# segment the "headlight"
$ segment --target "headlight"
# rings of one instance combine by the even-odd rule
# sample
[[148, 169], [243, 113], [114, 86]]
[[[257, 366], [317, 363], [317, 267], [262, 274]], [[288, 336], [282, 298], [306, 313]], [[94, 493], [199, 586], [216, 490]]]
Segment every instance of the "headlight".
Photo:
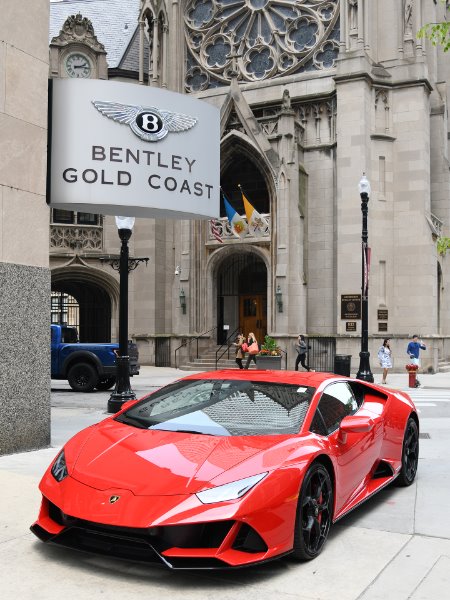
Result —
[[60, 482], [68, 476], [67, 466], [66, 464], [64, 450], [62, 450], [57, 457], [51, 469], [51, 472], [54, 478], [59, 482]]
[[256, 475], [220, 486], [199, 492], [196, 495], [201, 502], [205, 504], [228, 501], [237, 499], [243, 496], [252, 488], [265, 477], [268, 473], [266, 472], [261, 474]]

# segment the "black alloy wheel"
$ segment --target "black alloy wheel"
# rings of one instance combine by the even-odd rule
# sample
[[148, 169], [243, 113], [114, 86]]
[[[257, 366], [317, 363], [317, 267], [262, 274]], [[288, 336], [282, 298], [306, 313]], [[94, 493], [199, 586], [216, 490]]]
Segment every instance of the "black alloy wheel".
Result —
[[332, 520], [333, 504], [333, 489], [331, 480], [328, 470], [320, 463], [314, 463], [308, 470], [304, 478], [299, 496], [294, 537], [294, 558], [301, 560], [310, 560], [316, 557], [321, 551], [328, 536]]
[[407, 423], [403, 442], [402, 459], [402, 464], [400, 472], [396, 480], [397, 485], [404, 487], [410, 486], [413, 482], [417, 473], [419, 454], [419, 430], [416, 422], [411, 416]]
[[110, 377], [99, 380], [99, 381], [96, 386], [96, 389], [100, 391], [108, 390], [112, 388], [115, 385], [116, 379], [115, 377]]
[[98, 385], [98, 375], [96, 370], [90, 363], [78, 363], [70, 367], [68, 374], [68, 381], [73, 390], [79, 392], [91, 392]]

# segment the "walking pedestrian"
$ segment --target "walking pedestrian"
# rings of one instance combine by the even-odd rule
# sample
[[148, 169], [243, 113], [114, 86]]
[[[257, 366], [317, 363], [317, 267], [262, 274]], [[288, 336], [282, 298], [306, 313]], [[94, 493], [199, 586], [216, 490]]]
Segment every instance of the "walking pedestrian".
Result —
[[259, 346], [256, 338], [254, 333], [250, 332], [248, 335], [247, 341], [248, 351], [247, 349], [248, 355], [244, 369], [248, 369], [252, 359], [256, 366], [256, 355], [259, 351]]
[[[417, 365], [420, 369], [420, 350], [426, 350], [426, 345], [420, 340], [418, 335], [414, 334], [411, 341], [409, 343], [406, 351], [408, 355], [411, 360], [411, 363]], [[416, 387], [420, 387], [420, 382], [416, 376]]]
[[378, 351], [378, 357], [380, 365], [383, 369], [382, 384], [387, 384], [387, 379], [388, 371], [392, 366], [392, 360], [390, 344], [390, 338], [385, 338], [382, 345]]
[[295, 363], [295, 370], [298, 371], [298, 366], [300, 362], [301, 366], [309, 372], [311, 369], [306, 363], [306, 359], [308, 350], [308, 346], [305, 339], [304, 335], [300, 334], [297, 339], [295, 344], [295, 348], [297, 352], [297, 355]]
[[236, 338], [234, 345], [236, 346], [235, 355], [235, 361], [237, 364], [239, 369], [244, 369], [242, 362], [243, 359], [245, 354], [242, 346], [244, 345], [245, 339], [244, 335], [241, 333], [239, 333]]

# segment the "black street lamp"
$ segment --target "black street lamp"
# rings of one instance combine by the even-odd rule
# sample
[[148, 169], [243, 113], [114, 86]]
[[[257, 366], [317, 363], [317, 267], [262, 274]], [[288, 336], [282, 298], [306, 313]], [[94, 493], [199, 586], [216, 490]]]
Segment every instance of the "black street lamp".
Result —
[[129, 258], [129, 253], [128, 242], [132, 234], [135, 218], [133, 217], [124, 217], [116, 216], [116, 223], [121, 243], [120, 257], [112, 256], [108, 256], [100, 257], [100, 261], [109, 263], [112, 268], [119, 271], [120, 279], [119, 318], [119, 354], [116, 358], [116, 379], [115, 388], [108, 401], [107, 409], [108, 413], [115, 413], [122, 409], [123, 402], [137, 398], [131, 389], [129, 373], [128, 332], [128, 276], [130, 271], [135, 269], [141, 261], [148, 262], [149, 258]]
[[119, 266], [120, 284], [119, 309], [119, 354], [116, 358], [116, 381], [115, 388], [108, 401], [108, 413], [115, 413], [119, 411], [123, 403], [137, 397], [131, 389], [129, 374], [128, 333], [128, 299], [129, 251], [128, 242], [132, 234], [132, 230], [135, 221], [134, 217], [122, 217], [116, 216], [116, 223], [121, 243]]
[[115, 270], [119, 271], [120, 283], [119, 312], [119, 351], [116, 357], [116, 377], [115, 388], [108, 401], [107, 409], [108, 413], [115, 413], [122, 409], [123, 402], [137, 398], [131, 388], [129, 374], [128, 331], [128, 278], [129, 272], [135, 269], [142, 262], [148, 263], [149, 258], [129, 258], [129, 253], [128, 242], [132, 234], [135, 218], [133, 217], [124, 217], [116, 216], [116, 223], [121, 241], [121, 249], [119, 257], [110, 255], [98, 257], [102, 264], [105, 262]]
[[368, 217], [368, 204], [371, 191], [370, 184], [364, 173], [359, 183], [359, 189], [361, 200], [362, 222], [362, 293], [361, 316], [361, 340], [360, 363], [356, 378], [369, 382], [374, 382], [374, 378], [370, 368], [370, 354], [368, 350], [368, 298], [369, 276], [369, 263], [370, 255], [368, 247], [368, 227], [367, 223]]

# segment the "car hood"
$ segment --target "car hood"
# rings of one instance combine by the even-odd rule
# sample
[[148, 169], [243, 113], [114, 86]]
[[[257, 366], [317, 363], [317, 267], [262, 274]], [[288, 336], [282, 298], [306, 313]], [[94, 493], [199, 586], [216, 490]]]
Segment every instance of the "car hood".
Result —
[[[178, 495], [194, 493], [208, 486], [211, 481], [230, 469], [262, 452], [271, 451], [261, 463], [259, 472], [273, 468], [287, 457], [290, 448], [286, 447], [286, 436], [215, 436], [156, 430], [138, 429], [109, 419], [94, 429], [83, 445], [74, 464], [69, 466], [70, 475], [77, 480], [96, 489], [105, 490], [111, 488], [127, 489], [136, 495]], [[244, 478], [255, 473], [253, 460], [252, 467], [239, 469], [239, 476], [232, 479]], [[272, 452], [277, 447], [283, 451]]]

